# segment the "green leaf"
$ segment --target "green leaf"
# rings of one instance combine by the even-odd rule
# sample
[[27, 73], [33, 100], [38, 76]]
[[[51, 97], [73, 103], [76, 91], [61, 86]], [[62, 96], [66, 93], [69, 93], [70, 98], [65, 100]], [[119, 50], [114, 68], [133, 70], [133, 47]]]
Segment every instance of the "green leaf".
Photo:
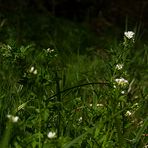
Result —
[[147, 128], [148, 124], [148, 117], [147, 117], [144, 122], [143, 125], [139, 130], [137, 134], [135, 140], [134, 138], [134, 143], [138, 143], [145, 129]]

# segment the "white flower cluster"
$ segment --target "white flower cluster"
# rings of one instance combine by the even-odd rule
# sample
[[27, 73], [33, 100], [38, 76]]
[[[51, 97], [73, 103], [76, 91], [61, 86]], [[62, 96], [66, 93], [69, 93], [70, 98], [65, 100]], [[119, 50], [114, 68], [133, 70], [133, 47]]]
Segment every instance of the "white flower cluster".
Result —
[[56, 50], [52, 49], [48, 48], [47, 51], [47, 52], [51, 53], [55, 51]]
[[[103, 107], [105, 105], [101, 104], [96, 104], [97, 107]], [[91, 108], [93, 105], [93, 104], [89, 104]]]
[[84, 118], [80, 117], [78, 121], [81, 122], [82, 122], [82, 119]]
[[129, 111], [127, 111], [125, 115], [126, 116], [131, 116], [133, 114]]
[[9, 114], [8, 113], [7, 118], [11, 120], [10, 121], [14, 123], [18, 122], [19, 118], [18, 116], [14, 116]]
[[132, 31], [126, 31], [128, 32], [124, 32], [124, 34], [128, 39], [132, 39], [134, 37], [135, 33]]
[[54, 132], [49, 132], [47, 135], [48, 138], [51, 139], [56, 137], [56, 133]]
[[128, 83], [128, 81], [127, 80], [123, 78], [121, 78], [117, 79], [119, 78], [115, 79], [115, 81], [116, 81], [118, 85], [123, 86], [127, 85]]
[[117, 64], [115, 68], [118, 70], [121, 70], [122, 69], [124, 65], [122, 64]]
[[37, 73], [37, 69], [34, 68], [34, 66], [32, 66], [29, 71], [29, 72], [34, 74], [35, 76]]

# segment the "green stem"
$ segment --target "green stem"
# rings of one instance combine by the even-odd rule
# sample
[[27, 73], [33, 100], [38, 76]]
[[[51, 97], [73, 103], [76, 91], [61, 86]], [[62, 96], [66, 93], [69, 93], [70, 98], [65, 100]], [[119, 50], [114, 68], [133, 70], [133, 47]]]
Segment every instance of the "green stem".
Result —
[[58, 103], [59, 101], [58, 114], [58, 120], [57, 131], [58, 133], [57, 134], [59, 138], [61, 134], [61, 110], [62, 112], [61, 103], [62, 103], [60, 89], [60, 80], [58, 76], [57, 72], [56, 70], [55, 75], [56, 86], [57, 98]]
[[47, 103], [51, 100], [55, 99], [53, 98], [59, 95], [59, 92], [61, 94], [67, 91], [77, 88], [89, 85], [94, 85], [98, 84], [102, 85], [106, 85], [110, 87], [113, 87], [109, 84], [111, 83], [97, 82], [90, 82], [92, 83], [87, 83], [75, 86], [74, 86], [70, 88], [68, 88], [62, 91], [60, 91], [52, 96], [48, 98], [49, 99], [45, 102]]

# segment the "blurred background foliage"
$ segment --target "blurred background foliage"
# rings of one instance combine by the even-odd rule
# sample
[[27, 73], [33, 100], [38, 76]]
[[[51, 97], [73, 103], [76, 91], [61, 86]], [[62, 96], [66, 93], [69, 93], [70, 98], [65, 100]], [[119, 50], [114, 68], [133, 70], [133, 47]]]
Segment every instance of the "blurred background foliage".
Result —
[[[132, 0], [123, 0], [125, 1], [117, 0], [57, 0], [28, 0], [24, 1], [16, 0], [15, 2], [10, 0], [0, 0], [0, 41], [9, 44], [14, 44], [14, 39], [16, 44], [20, 45], [23, 44], [34, 43], [38, 44], [38, 47], [43, 47], [45, 48], [50, 46], [55, 48], [62, 49], [67, 47], [66, 52], [69, 51], [68, 47], [72, 47], [75, 51], [79, 50], [80, 52], [86, 48], [93, 45], [98, 48], [106, 48], [113, 40], [113, 35], [116, 39], [124, 37], [120, 35], [127, 29], [132, 31], [134, 27], [141, 28], [140, 33], [146, 41], [148, 23], [147, 14], [148, 8], [147, 10], [148, 2], [145, 0], [140, 0], [136, 1]], [[100, 39], [95, 39], [97, 35]], [[66, 40], [70, 40], [67, 43]], [[127, 24], [128, 28], [125, 27]]]
[[108, 21], [115, 23], [122, 23], [127, 15], [131, 19], [129, 20], [137, 21], [141, 21], [145, 23], [147, 26], [147, 14], [148, 8], [147, 10], [148, 2], [145, 0], [136, 0], [138, 1], [130, 0], [101, 0], [28, 0], [24, 1], [16, 0], [15, 2], [10, 0], [4, 1], [6, 0], [0, 0], [0, 8], [1, 12], [9, 12], [7, 13], [19, 12], [19, 15], [21, 15], [20, 11], [21, 12], [25, 11], [27, 12], [34, 11], [41, 12], [39, 13], [45, 12], [52, 15], [64, 17], [81, 21], [83, 21], [86, 19], [90, 19], [97, 18], [99, 14], [100, 15], [104, 16]]

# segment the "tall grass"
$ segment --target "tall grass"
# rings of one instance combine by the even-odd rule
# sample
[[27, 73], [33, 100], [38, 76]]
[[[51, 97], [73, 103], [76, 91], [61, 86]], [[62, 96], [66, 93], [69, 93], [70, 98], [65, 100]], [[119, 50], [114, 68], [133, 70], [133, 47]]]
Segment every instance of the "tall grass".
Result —
[[[50, 38], [51, 48], [36, 50], [37, 47], [33, 44], [26, 46], [19, 46], [15, 44], [1, 44], [0, 49], [0, 98], [0, 124], [1, 128], [0, 132], [1, 148], [10, 147], [21, 148], [25, 147], [30, 148], [43, 147], [60, 148], [77, 147], [96, 148], [100, 147], [105, 148], [124, 147], [122, 148], [141, 147], [147, 146], [147, 126], [148, 122], [147, 118], [148, 86], [147, 72], [148, 62], [147, 45], [141, 46], [141, 51], [137, 50], [137, 40], [133, 40], [135, 37], [129, 38], [123, 35], [121, 42], [106, 49], [106, 54], [102, 56], [101, 50], [95, 52], [95, 47], [88, 46], [87, 50], [89, 54], [71, 51], [66, 54], [61, 51], [58, 46], [58, 37], [54, 39]], [[67, 52], [72, 44], [62, 43]], [[75, 48], [79, 51], [82, 37], [77, 44], [76, 42]], [[77, 39], [73, 31], [71, 33], [70, 43], [72, 43], [72, 39]]]

